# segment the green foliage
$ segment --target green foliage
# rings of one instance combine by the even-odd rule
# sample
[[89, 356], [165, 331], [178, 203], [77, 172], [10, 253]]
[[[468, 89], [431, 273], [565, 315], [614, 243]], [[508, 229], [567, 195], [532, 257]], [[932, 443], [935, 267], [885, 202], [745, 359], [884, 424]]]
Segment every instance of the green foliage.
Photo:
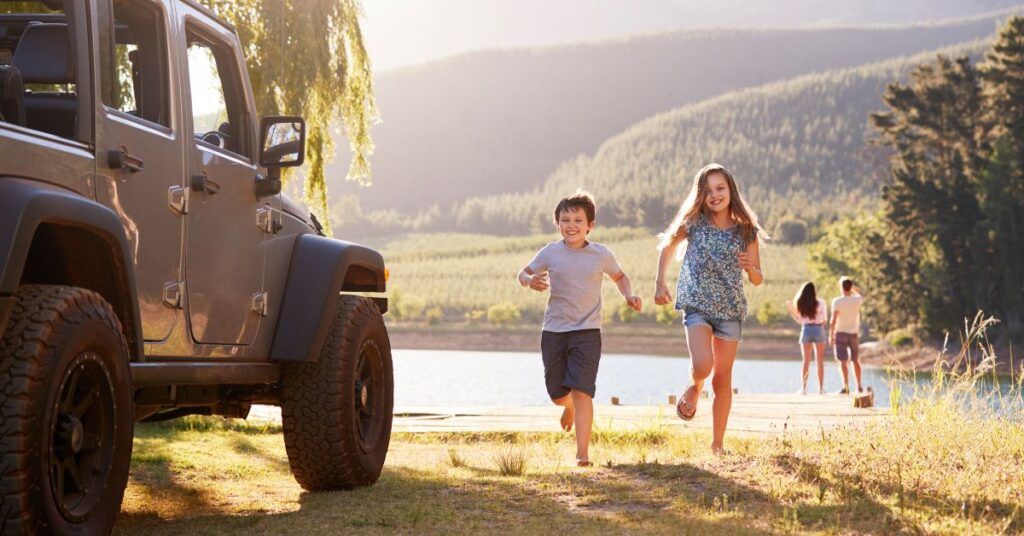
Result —
[[900, 328], [891, 331], [885, 335], [886, 342], [891, 346], [895, 348], [900, 348], [908, 346], [914, 343], [914, 337], [912, 331], [906, 328]]
[[[521, 287], [515, 280], [516, 273], [530, 261], [537, 251], [558, 236], [550, 233], [515, 237], [445, 233], [403, 235], [367, 241], [367, 245], [379, 248], [392, 271], [389, 283], [390, 315], [395, 316], [395, 289], [402, 289], [397, 301], [404, 301], [406, 289], [412, 289], [429, 304], [442, 307], [448, 318], [464, 317], [468, 320], [484, 321], [490, 305], [505, 303], [513, 304], [520, 312], [522, 322], [537, 322], [541, 318], [549, 294]], [[592, 236], [594, 241], [604, 244], [614, 253], [620, 265], [633, 282], [633, 291], [645, 301], [645, 312], [637, 316], [635, 322], [654, 322], [660, 313], [664, 323], [677, 323], [678, 317], [669, 306], [661, 313], [653, 307], [654, 281], [658, 251], [656, 235], [647, 229], [597, 227]], [[804, 246], [768, 245], [761, 250], [761, 265], [767, 281], [758, 287], [746, 285], [750, 313], [754, 315], [762, 302], [768, 300], [779, 303], [791, 297], [798, 285], [809, 278]], [[602, 288], [604, 320], [615, 321], [617, 307], [623, 300], [612, 282], [606, 278]], [[675, 266], [669, 284], [674, 285]]]
[[424, 314], [426, 322], [431, 325], [436, 325], [444, 320], [444, 312], [442, 308], [438, 306], [433, 306], [426, 309]]
[[490, 306], [487, 311], [487, 317], [490, 322], [497, 325], [507, 325], [517, 323], [521, 318], [521, 312], [514, 304], [508, 303], [502, 303]]
[[631, 323], [637, 320], [640, 314], [640, 313], [631, 308], [629, 305], [623, 302], [616, 308], [616, 316], [619, 321], [623, 323]]
[[759, 306], [756, 313], [756, 319], [759, 325], [764, 326], [770, 326], [778, 323], [789, 316], [783, 307], [775, 305], [770, 301], [764, 301]]
[[347, 176], [351, 181], [368, 182], [370, 178], [369, 156], [374, 146], [369, 134], [369, 126], [377, 115], [369, 60], [364, 46], [359, 20], [362, 10], [358, 0], [200, 0], [235, 26], [243, 47], [259, 113], [263, 115], [295, 114], [304, 116], [307, 124], [307, 168], [305, 186], [306, 199], [330, 229], [324, 168], [335, 152], [330, 129], [334, 121], [340, 118], [353, 155]]
[[807, 241], [808, 235], [808, 227], [806, 222], [801, 219], [793, 217], [786, 217], [779, 222], [776, 237], [782, 244], [802, 244]]
[[669, 325], [673, 324], [679, 321], [679, 314], [676, 310], [673, 303], [656, 306], [655, 320], [659, 323]]
[[1024, 277], [1020, 268], [1024, 260], [1024, 178], [1024, 108], [1020, 104], [1024, 89], [1024, 17], [1010, 18], [979, 69], [965, 56], [952, 59], [943, 56], [912, 70], [908, 84], [890, 84], [883, 97], [890, 111], [871, 115], [871, 121], [880, 134], [879, 143], [896, 151], [890, 167], [891, 181], [883, 190], [882, 218], [885, 227], [867, 251], [867, 264], [877, 271], [874, 288], [890, 302], [883, 314], [883, 330], [918, 323], [927, 331], [936, 335], [972, 316], [979, 308], [997, 314], [1012, 335], [1024, 331]]
[[394, 305], [398, 312], [398, 317], [404, 320], [418, 320], [423, 318], [427, 305], [426, 300], [418, 296], [405, 296], [399, 302]]

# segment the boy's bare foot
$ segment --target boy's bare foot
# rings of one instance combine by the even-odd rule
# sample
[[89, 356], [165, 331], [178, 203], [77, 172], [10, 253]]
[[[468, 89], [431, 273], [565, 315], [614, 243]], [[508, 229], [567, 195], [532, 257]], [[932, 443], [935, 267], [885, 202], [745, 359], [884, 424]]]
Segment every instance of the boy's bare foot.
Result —
[[727, 452], [722, 445], [712, 445], [711, 447], [711, 451], [713, 455], [718, 456], [723, 456], [727, 454]]
[[560, 419], [560, 424], [562, 429], [567, 432], [571, 431], [573, 427], [574, 420], [575, 414], [574, 407], [568, 406], [564, 407], [562, 415]]

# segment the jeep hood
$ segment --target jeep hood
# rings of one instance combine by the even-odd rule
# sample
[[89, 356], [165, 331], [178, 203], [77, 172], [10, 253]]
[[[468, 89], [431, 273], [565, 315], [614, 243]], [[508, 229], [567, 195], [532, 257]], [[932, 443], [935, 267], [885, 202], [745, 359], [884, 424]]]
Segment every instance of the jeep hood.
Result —
[[286, 213], [291, 215], [309, 225], [312, 227], [312, 223], [309, 216], [310, 212], [305, 205], [293, 199], [285, 193], [281, 193], [282, 210]]

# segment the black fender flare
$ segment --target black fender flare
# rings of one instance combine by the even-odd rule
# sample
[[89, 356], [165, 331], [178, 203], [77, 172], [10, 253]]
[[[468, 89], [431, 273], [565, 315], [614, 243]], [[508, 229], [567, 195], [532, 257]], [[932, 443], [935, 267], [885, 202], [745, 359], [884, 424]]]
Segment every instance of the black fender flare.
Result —
[[[301, 234], [296, 237], [293, 247], [277, 323], [270, 352], [270, 360], [316, 362], [337, 310], [339, 293], [345, 290], [383, 293], [385, 289], [385, 267], [383, 257], [377, 251], [361, 245], [311, 234]], [[361, 282], [352, 283], [353, 272], [373, 275], [370, 279], [363, 278]], [[385, 298], [373, 298], [382, 312], [386, 311], [387, 303]]]
[[109, 275], [117, 296], [104, 296], [120, 317], [133, 360], [143, 360], [143, 346], [140, 328], [140, 318], [130, 245], [121, 221], [112, 210], [80, 194], [41, 182], [14, 178], [0, 178], [0, 333], [5, 328], [36, 232], [41, 225], [50, 224], [81, 229], [100, 239], [115, 252], [112, 262], [115, 270]]

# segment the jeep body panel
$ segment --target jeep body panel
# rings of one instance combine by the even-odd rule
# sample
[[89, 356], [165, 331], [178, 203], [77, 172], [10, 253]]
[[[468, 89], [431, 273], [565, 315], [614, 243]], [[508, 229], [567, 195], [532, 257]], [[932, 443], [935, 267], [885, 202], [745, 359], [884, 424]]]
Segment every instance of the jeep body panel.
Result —
[[[125, 235], [121, 220], [109, 209], [77, 194], [42, 182], [11, 178], [0, 178], [0, 297], [9, 298], [15, 294], [19, 285], [27, 283], [59, 284], [86, 288], [98, 292], [111, 304], [122, 323], [133, 359], [143, 359], [141, 334], [136, 329], [140, 324], [130, 252], [131, 246]], [[0, 331], [6, 328], [6, 319], [13, 301], [7, 299], [0, 302]]]
[[[316, 361], [331, 324], [338, 303], [337, 296], [343, 291], [371, 293], [385, 291], [383, 258], [378, 252], [360, 245], [309, 234], [296, 236], [293, 247], [288, 276], [270, 355], [270, 359], [284, 361]], [[377, 307], [386, 311], [386, 301], [380, 300]]]

